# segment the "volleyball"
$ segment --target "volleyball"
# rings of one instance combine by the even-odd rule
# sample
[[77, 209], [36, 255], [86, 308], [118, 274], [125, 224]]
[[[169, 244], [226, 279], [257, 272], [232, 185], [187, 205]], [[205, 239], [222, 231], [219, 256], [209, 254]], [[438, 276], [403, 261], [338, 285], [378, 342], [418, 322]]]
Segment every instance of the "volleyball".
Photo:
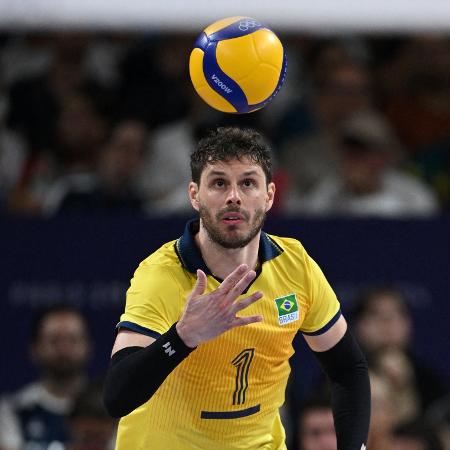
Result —
[[281, 42], [274, 32], [255, 19], [237, 16], [223, 19], [216, 22], [204, 29], [197, 39], [190, 56], [189, 69], [192, 83], [199, 96], [210, 106], [220, 111], [228, 113], [248, 113], [262, 108], [276, 96], [283, 84], [286, 73], [286, 56]]

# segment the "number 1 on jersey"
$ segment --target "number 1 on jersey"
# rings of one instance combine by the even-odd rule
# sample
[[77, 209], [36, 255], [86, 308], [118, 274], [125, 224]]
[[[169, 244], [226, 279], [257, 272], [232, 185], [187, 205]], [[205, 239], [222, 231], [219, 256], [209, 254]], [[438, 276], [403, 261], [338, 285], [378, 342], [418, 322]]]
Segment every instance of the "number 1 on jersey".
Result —
[[240, 353], [233, 359], [232, 364], [236, 367], [237, 371], [235, 383], [235, 390], [233, 394], [233, 405], [240, 405], [245, 403], [245, 396], [248, 386], [248, 376], [250, 367], [254, 354], [254, 348], [249, 349], [245, 349]]

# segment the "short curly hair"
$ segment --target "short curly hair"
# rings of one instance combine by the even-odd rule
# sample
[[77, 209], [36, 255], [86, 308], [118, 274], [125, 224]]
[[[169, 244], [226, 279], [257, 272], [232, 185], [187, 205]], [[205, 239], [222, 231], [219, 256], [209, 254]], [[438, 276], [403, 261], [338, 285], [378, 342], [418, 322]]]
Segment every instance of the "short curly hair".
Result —
[[272, 182], [272, 166], [271, 149], [265, 138], [257, 131], [249, 128], [227, 127], [219, 127], [210, 131], [205, 137], [200, 140], [196, 149], [192, 152], [190, 162], [192, 181], [198, 184], [200, 183], [201, 174], [207, 164], [235, 159], [241, 160], [246, 157], [261, 167], [265, 174], [267, 183]]

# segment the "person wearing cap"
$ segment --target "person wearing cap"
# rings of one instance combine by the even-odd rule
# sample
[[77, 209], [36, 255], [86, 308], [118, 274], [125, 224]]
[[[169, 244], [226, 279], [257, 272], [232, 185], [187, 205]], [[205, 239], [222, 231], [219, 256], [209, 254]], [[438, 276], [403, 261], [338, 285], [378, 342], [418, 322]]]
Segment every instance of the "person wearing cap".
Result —
[[312, 192], [303, 196], [297, 196], [293, 193], [285, 204], [285, 213], [299, 213], [322, 216], [328, 215], [393, 218], [430, 216], [438, 212], [438, 204], [432, 192], [417, 179], [396, 167], [401, 155], [401, 148], [397, 139], [383, 118], [374, 112], [369, 111], [365, 113], [359, 113], [344, 122], [337, 133], [335, 142], [339, 160], [338, 170], [319, 182]]

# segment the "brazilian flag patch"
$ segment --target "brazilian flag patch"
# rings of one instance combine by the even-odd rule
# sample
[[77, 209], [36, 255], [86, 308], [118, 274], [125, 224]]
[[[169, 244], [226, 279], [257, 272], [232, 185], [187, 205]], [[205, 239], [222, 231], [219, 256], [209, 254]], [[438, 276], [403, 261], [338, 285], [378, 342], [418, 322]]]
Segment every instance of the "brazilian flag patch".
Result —
[[277, 308], [278, 316], [278, 320], [280, 325], [284, 325], [295, 321], [299, 319], [299, 311], [297, 299], [295, 294], [288, 294], [288, 295], [281, 297], [275, 299], [275, 303]]

